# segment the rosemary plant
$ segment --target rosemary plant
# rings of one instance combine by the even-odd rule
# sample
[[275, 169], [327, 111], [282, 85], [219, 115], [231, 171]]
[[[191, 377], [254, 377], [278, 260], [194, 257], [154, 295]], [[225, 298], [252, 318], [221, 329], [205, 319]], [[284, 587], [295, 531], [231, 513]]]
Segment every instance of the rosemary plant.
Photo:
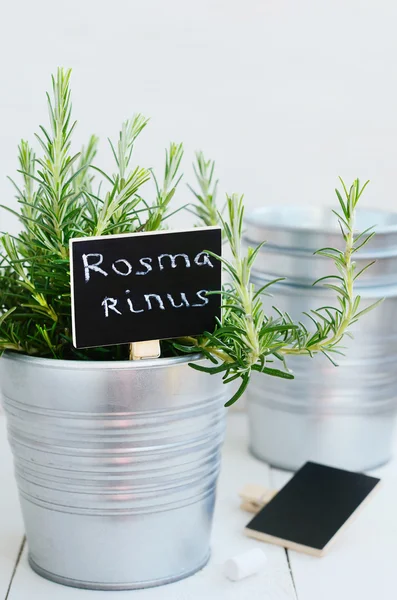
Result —
[[[152, 231], [165, 227], [165, 222], [173, 213], [169, 212], [171, 202], [181, 178], [180, 171], [183, 149], [181, 144], [172, 143], [167, 151], [163, 179], [159, 181], [151, 169], [132, 165], [134, 144], [149, 121], [139, 114], [122, 124], [117, 143], [109, 142], [115, 162], [114, 174], [109, 174], [93, 164], [96, 155], [98, 139], [93, 135], [79, 154], [71, 151], [71, 139], [75, 124], [71, 117], [70, 70], [59, 69], [52, 81], [52, 96], [47, 95], [50, 120], [49, 130], [42, 127], [36, 137], [42, 153], [38, 158], [26, 140], [19, 145], [21, 185], [14, 184], [19, 205], [19, 212], [4, 206], [18, 217], [23, 227], [19, 235], [2, 234], [0, 262], [0, 351], [9, 350], [42, 357], [70, 359], [129, 359], [128, 345], [78, 350], [73, 347], [71, 336], [71, 306], [69, 276], [69, 240], [74, 237]], [[196, 203], [188, 209], [205, 225], [222, 224], [224, 239], [230, 246], [231, 260], [219, 257], [231, 281], [216, 293], [222, 294], [223, 316], [214, 331], [162, 343], [163, 354], [200, 353], [210, 361], [210, 365], [191, 363], [191, 367], [211, 374], [222, 373], [225, 383], [241, 378], [240, 388], [227, 404], [235, 402], [247, 387], [252, 371], [289, 379], [293, 378], [286, 365], [287, 355], [323, 353], [334, 362], [333, 356], [341, 352], [340, 343], [353, 323], [373, 306], [360, 311], [360, 297], [354, 293], [354, 282], [361, 273], [356, 273], [353, 255], [374, 235], [370, 229], [358, 234], [354, 229], [355, 209], [366, 184], [361, 188], [357, 179], [348, 190], [342, 181], [343, 193], [337, 192], [341, 210], [335, 213], [340, 225], [344, 249], [324, 248], [317, 252], [331, 259], [340, 273], [318, 281], [335, 291], [336, 307], [323, 306], [311, 312], [312, 333], [301, 322], [294, 323], [288, 315], [275, 308], [275, 316], [265, 315], [260, 298], [276, 280], [256, 291], [250, 281], [250, 273], [261, 245], [244, 254], [241, 245], [244, 209], [242, 196], [227, 196], [226, 211], [218, 211], [216, 200], [217, 182], [214, 177], [214, 163], [197, 153], [195, 169], [199, 190], [195, 193]], [[147, 200], [150, 190], [144, 185], [151, 181], [154, 185], [153, 200]]]
[[[261, 295], [269, 292], [270, 287], [284, 278], [273, 279], [257, 291], [250, 281], [251, 271], [256, 257], [262, 246], [248, 249], [247, 254], [243, 254], [241, 244], [244, 212], [243, 197], [234, 195], [227, 198], [227, 220], [218, 214], [231, 249], [232, 261], [217, 257], [222, 261], [231, 281], [221, 292], [223, 299], [223, 318], [214, 332], [206, 332], [198, 338], [184, 338], [182, 344], [177, 344], [180, 350], [189, 353], [199, 349], [215, 366], [205, 366], [192, 363], [193, 368], [212, 374], [222, 373], [225, 384], [240, 378], [241, 384], [236, 393], [226, 405], [232, 405], [245, 391], [252, 371], [289, 379], [295, 378], [286, 366], [287, 355], [313, 355], [321, 352], [337, 367], [332, 355], [342, 354], [340, 343], [344, 335], [351, 335], [349, 328], [362, 316], [377, 306], [382, 299], [360, 311], [360, 296], [354, 294], [354, 282], [373, 262], [357, 273], [353, 255], [373, 237], [372, 227], [360, 233], [354, 233], [354, 219], [356, 206], [368, 182], [361, 188], [357, 178], [348, 191], [342, 179], [343, 195], [336, 190], [342, 212], [333, 211], [339, 222], [345, 246], [343, 250], [328, 248], [319, 249], [316, 253], [332, 259], [340, 274], [321, 278], [312, 285], [320, 283], [336, 292], [336, 306], [323, 306], [306, 314], [313, 324], [313, 332], [309, 332], [302, 322], [294, 323], [288, 314], [274, 307], [276, 317], [265, 315], [262, 306]], [[209, 204], [213, 202], [209, 195], [202, 199]]]

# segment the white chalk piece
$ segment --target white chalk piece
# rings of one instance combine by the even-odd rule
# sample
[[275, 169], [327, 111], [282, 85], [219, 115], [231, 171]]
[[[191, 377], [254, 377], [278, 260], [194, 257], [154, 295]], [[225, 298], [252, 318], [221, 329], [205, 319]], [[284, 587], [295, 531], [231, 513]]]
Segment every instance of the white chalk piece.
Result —
[[253, 549], [238, 555], [226, 561], [224, 565], [224, 573], [226, 577], [233, 581], [237, 581], [257, 573], [266, 566], [267, 558], [264, 552], [259, 548], [253, 548]]

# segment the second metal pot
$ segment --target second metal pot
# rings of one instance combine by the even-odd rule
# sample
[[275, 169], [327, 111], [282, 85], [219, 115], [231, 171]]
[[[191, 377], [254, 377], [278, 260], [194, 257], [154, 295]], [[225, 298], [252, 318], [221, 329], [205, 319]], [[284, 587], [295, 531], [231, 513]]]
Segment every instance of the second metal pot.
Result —
[[[269, 378], [254, 373], [247, 394], [247, 403], [250, 427], [250, 449], [256, 456], [278, 467], [297, 470], [307, 459], [353, 470], [364, 470], [376, 467], [390, 458], [397, 405], [397, 254], [397, 214], [363, 210], [358, 215], [358, 227], [363, 228], [378, 222], [377, 234], [357, 257], [358, 269], [374, 258], [377, 262], [358, 285], [362, 308], [381, 298], [386, 298], [381, 307], [365, 316], [351, 329], [355, 339], [344, 338], [346, 357], [336, 357], [340, 366], [336, 368], [323, 356], [288, 357], [288, 365], [295, 375], [294, 381]], [[336, 306], [335, 294], [320, 285], [312, 287], [312, 281], [332, 272], [332, 261], [312, 255], [317, 248], [328, 246], [339, 247], [342, 241], [333, 227], [332, 215], [329, 211], [300, 207], [268, 207], [254, 212], [247, 216], [245, 244], [253, 246], [266, 239], [270, 243], [264, 245], [255, 264], [252, 281], [258, 288], [271, 279], [288, 275], [288, 281], [270, 287], [272, 297], [262, 297], [266, 314], [271, 314], [273, 305], [290, 314], [295, 321], [304, 321], [310, 329], [312, 323], [302, 314], [320, 306]]]

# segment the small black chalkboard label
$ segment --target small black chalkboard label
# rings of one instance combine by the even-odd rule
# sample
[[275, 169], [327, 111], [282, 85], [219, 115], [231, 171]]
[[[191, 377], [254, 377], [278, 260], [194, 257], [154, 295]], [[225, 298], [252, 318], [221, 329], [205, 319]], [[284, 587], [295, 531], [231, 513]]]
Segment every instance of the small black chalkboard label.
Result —
[[380, 480], [367, 475], [348, 471], [308, 461], [256, 516], [248, 523], [245, 532], [248, 536], [295, 550], [318, 556], [322, 556], [340, 531], [344, 528], [356, 512], [379, 486]]
[[221, 254], [221, 229], [217, 227], [207, 227], [188, 231], [144, 233], [72, 239], [70, 244], [73, 336], [74, 347], [82, 348], [195, 335], [214, 330], [217, 318], [221, 317], [221, 296], [217, 294], [207, 296], [207, 291], [221, 290], [221, 263], [205, 251]]

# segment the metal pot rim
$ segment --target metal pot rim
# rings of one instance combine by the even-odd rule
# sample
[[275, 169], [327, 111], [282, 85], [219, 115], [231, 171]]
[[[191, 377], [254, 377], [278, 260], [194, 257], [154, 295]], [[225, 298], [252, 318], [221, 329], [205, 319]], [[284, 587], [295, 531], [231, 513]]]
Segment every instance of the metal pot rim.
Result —
[[[269, 205], [254, 209], [246, 213], [245, 218], [245, 222], [256, 227], [263, 227], [269, 230], [277, 230], [295, 232], [303, 232], [315, 234], [334, 234], [340, 232], [335, 218], [335, 223], [330, 219], [324, 219], [324, 216], [330, 216], [332, 213], [332, 207], [314, 207], [307, 204], [298, 206], [286, 204], [287, 205]], [[391, 219], [391, 223], [387, 224], [375, 225], [376, 234], [388, 234], [397, 232], [397, 213], [391, 211], [368, 207], [357, 210], [357, 215], [370, 215], [370, 220], [375, 219], [377, 214], [381, 217]], [[322, 217], [320, 223], [315, 223], [311, 226], [300, 224], [296, 219], [297, 214], [317, 216]], [[280, 215], [290, 213], [291, 218], [289, 223], [287, 219], [280, 220]]]
[[[266, 290], [272, 297], [272, 292], [281, 292], [293, 296], [294, 294], [307, 295], [311, 297], [316, 296], [330, 296], [330, 290], [322, 285], [313, 285], [314, 281], [308, 280], [306, 284], [294, 281], [291, 277], [287, 277], [280, 283], [275, 283]], [[378, 286], [374, 285], [360, 286], [356, 285], [355, 289], [363, 299], [367, 299], [392, 298], [397, 296], [397, 285], [388, 285]], [[251, 277], [251, 282], [260, 287], [270, 282], [275, 278], [275, 274], [268, 274], [253, 270]]]
[[157, 368], [165, 368], [185, 364], [189, 362], [196, 362], [200, 360], [205, 360], [200, 353], [189, 354], [182, 356], [152, 359], [129, 361], [130, 360], [116, 361], [100, 361], [66, 360], [36, 357], [9, 351], [5, 351], [1, 359], [3, 359], [33, 364], [37, 367], [62, 369], [69, 370], [132, 370], [141, 370]]

